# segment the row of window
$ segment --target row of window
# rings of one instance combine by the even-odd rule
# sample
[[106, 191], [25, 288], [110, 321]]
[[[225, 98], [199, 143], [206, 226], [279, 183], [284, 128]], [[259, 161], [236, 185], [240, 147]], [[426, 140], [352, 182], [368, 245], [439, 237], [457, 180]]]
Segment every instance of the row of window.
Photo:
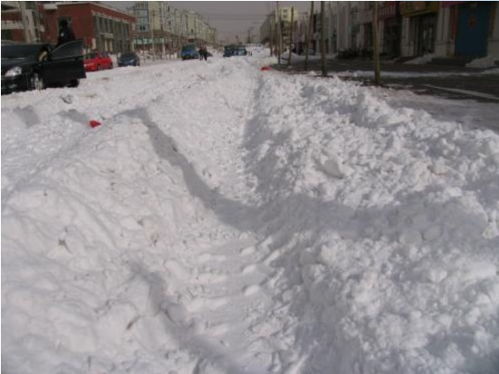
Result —
[[123, 22], [117, 21], [107, 18], [97, 16], [93, 16], [93, 20], [95, 31], [96, 29], [96, 34], [103, 32], [124, 36], [122, 37], [127, 38], [129, 34], [129, 24]]

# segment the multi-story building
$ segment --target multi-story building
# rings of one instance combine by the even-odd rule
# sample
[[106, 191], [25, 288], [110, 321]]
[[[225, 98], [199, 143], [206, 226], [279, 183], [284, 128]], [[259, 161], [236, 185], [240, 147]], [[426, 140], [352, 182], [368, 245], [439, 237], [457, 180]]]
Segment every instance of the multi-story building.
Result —
[[214, 44], [216, 41], [216, 30], [209, 25], [200, 15], [194, 12], [176, 9], [167, 2], [155, 1], [143, 1], [135, 3], [129, 10], [137, 19], [137, 25], [134, 37], [134, 44], [137, 49], [151, 51], [155, 54], [170, 52], [177, 49], [184, 43], [188, 41], [202, 43]]
[[137, 21], [135, 32], [133, 38], [133, 42], [136, 48], [143, 50], [153, 50], [157, 53], [164, 53], [172, 48], [174, 41], [174, 10], [167, 2], [153, 1], [149, 2], [144, 1], [135, 3], [133, 7], [128, 10], [136, 17]]
[[274, 11], [268, 14], [260, 28], [260, 41], [263, 43], [268, 43], [273, 33], [276, 40], [276, 31], [279, 26], [279, 18], [280, 20], [280, 31], [282, 35], [282, 41], [284, 46], [287, 47], [289, 43], [291, 18], [293, 18], [293, 27], [294, 33], [298, 28], [300, 16], [298, 9], [295, 7], [279, 7], [279, 13]]
[[15, 1], [3, 1], [1, 4], [2, 17], [1, 15], [1, 34], [2, 40], [9, 40], [21, 42], [41, 42], [41, 34], [43, 27], [40, 20], [40, 16], [36, 2], [29, 1], [25, 2]]
[[135, 22], [135, 18], [124, 12], [100, 3], [92, 2], [40, 2], [39, 7], [44, 27], [42, 34], [42, 40], [53, 44], [57, 43], [59, 22], [64, 19], [68, 21], [74, 32], [76, 38], [83, 39], [85, 50], [96, 50], [117, 53], [126, 52], [132, 50], [131, 39], [132, 28]]

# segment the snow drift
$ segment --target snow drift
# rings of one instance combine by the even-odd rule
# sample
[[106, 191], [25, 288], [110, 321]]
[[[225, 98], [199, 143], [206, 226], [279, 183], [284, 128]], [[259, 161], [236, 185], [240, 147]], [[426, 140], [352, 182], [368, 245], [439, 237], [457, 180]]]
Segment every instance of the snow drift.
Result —
[[[249, 58], [171, 63], [138, 69], [128, 68], [94, 74], [77, 90], [59, 89], [8, 96], [2, 101], [3, 372], [10, 373], [81, 373], [85, 372], [184, 373], [286, 373], [493, 373], [498, 371], [499, 243], [499, 136], [495, 131], [464, 126], [456, 120], [438, 118], [423, 110], [393, 106], [381, 96], [386, 93], [345, 81], [258, 71], [263, 59]], [[89, 119], [99, 120], [103, 126], [88, 128]]]

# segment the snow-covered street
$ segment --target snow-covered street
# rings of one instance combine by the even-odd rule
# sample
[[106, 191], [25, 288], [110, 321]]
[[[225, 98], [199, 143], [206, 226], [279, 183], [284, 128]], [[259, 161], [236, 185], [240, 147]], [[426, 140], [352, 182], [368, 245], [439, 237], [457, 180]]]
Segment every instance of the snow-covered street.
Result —
[[[227, 373], [440, 374], [499, 373], [499, 105], [469, 101], [454, 101], [370, 87], [333, 78], [259, 70], [270, 58], [256, 56], [201, 61], [173, 61], [137, 68], [129, 67], [88, 74], [79, 87], [20, 93], [2, 97], [2, 373], [104, 373]], [[89, 120], [101, 121], [102, 125], [91, 129]]]

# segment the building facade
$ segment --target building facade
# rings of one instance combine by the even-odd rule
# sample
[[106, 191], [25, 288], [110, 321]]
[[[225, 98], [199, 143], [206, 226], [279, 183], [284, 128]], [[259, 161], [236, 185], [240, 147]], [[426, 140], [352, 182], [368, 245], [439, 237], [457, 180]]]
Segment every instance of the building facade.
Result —
[[[297, 36], [296, 32], [300, 30], [300, 18], [301, 20], [300, 13], [296, 7], [280, 7], [278, 12], [274, 11], [267, 15], [259, 30], [259, 38], [261, 43], [269, 43], [272, 36], [274, 45], [277, 43], [279, 32], [281, 33], [283, 46], [285, 50], [289, 45], [291, 34], [291, 26], [293, 29], [293, 41], [295, 41]], [[280, 24], [280, 30], [278, 29]]]
[[132, 32], [135, 22], [135, 18], [124, 12], [99, 3], [89, 2], [62, 2], [54, 3], [42, 2], [39, 4], [44, 26], [42, 34], [42, 40], [53, 44], [57, 44], [59, 22], [64, 19], [68, 21], [72, 28], [76, 37], [84, 40], [84, 47], [86, 51], [95, 50], [103, 51], [113, 53], [122, 53], [132, 50], [131, 38]]
[[440, 6], [439, 2], [404, 1], [400, 3], [400, 11], [402, 18], [401, 56], [421, 56], [435, 53], [435, 47], [437, 31], [437, 26], [438, 14]]
[[43, 30], [43, 26], [41, 22], [40, 14], [38, 8], [37, 2], [3, 1], [1, 5], [2, 14], [1, 19], [1, 34], [2, 40], [7, 40], [32, 43], [41, 41], [41, 34]]
[[163, 54], [178, 50], [182, 44], [189, 42], [194, 42], [200, 44], [216, 44], [216, 30], [210, 26], [206, 20], [195, 12], [176, 9], [169, 2], [153, 1], [143, 1], [141, 2], [136, 2], [128, 11], [135, 16], [137, 20], [136, 28], [133, 37], [133, 43], [138, 50], [147, 51], [157, 54]]
[[[441, 2], [427, 1], [388, 1], [378, 3], [378, 39], [381, 55], [386, 58], [408, 58], [426, 55], [437, 57], [470, 59], [487, 56], [499, 57], [499, 1], [445, 1]], [[371, 56], [373, 47], [373, 27], [374, 3], [357, 1], [347, 2], [328, 2], [325, 16], [327, 53], [339, 52], [351, 56]], [[314, 33], [312, 39], [312, 48], [318, 50], [320, 34], [320, 23], [319, 8], [314, 11]]]
[[474, 57], [478, 57], [491, 56], [499, 59], [499, 2], [464, 2], [450, 1], [448, 2], [442, 2], [437, 23], [438, 27], [435, 48], [435, 52], [437, 56]]

